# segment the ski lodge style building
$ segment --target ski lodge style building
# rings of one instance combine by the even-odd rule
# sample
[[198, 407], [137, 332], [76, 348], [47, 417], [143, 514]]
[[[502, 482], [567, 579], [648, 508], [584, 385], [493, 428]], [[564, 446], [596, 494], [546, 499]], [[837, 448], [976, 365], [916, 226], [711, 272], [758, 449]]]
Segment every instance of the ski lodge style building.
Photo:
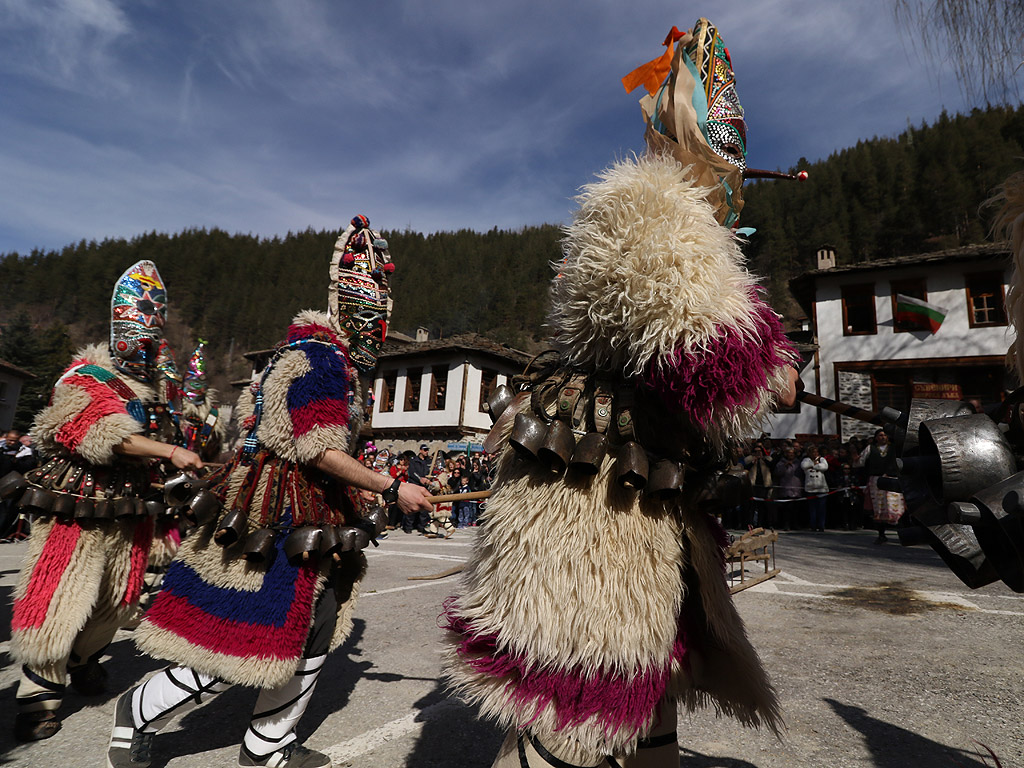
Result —
[[[834, 250], [819, 250], [817, 268], [790, 280], [791, 291], [810, 319], [810, 343], [797, 344], [803, 357], [801, 378], [807, 390], [874, 411], [889, 406], [903, 410], [914, 397], [978, 400], [987, 404], [999, 401], [1009, 387], [1003, 358], [1010, 344], [1004, 301], [1010, 272], [1010, 250], [1004, 245], [977, 245], [924, 254], [884, 259], [847, 266], [836, 266]], [[791, 411], [772, 415], [770, 432], [775, 438], [802, 435], [838, 435], [843, 439], [872, 433], [875, 427], [798, 402]]]

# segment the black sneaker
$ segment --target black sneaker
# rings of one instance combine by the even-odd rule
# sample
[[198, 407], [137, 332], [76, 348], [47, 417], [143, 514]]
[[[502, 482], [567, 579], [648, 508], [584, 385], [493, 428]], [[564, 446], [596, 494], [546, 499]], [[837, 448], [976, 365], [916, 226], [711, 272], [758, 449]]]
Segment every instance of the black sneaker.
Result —
[[107, 753], [107, 768], [149, 768], [151, 761], [151, 748], [154, 734], [142, 732], [135, 727], [131, 709], [131, 702], [134, 688], [118, 697], [115, 707], [113, 727]]
[[328, 768], [332, 767], [332, 761], [327, 755], [310, 749], [296, 742], [292, 742], [281, 749], [262, 757], [257, 757], [242, 745], [239, 755], [238, 764], [241, 768], [248, 768], [254, 766], [265, 766], [269, 768]]

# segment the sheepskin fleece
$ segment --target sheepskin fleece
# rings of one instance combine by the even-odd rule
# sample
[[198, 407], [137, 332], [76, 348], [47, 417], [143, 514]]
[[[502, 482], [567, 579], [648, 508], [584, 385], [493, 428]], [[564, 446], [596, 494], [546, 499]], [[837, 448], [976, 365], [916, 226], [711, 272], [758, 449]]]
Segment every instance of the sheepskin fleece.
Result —
[[[332, 651], [350, 635], [360, 581], [365, 573], [365, 558], [360, 554], [342, 567], [332, 568], [326, 560], [314, 568], [298, 568], [285, 628], [276, 633], [266, 619], [281, 607], [260, 595], [281, 594], [280, 571], [270, 563], [250, 564], [241, 553], [241, 542], [225, 549], [213, 541], [216, 520], [185, 539], [164, 581], [165, 589], [159, 594], [134, 636], [140, 649], [149, 655], [181, 664], [232, 683], [270, 689], [284, 684], [292, 676], [301, 656], [302, 643], [312, 625], [314, 602], [330, 583], [338, 595], [338, 618], [331, 644]], [[352, 368], [341, 365], [337, 356], [321, 345], [310, 345], [311, 354], [300, 348], [283, 352], [263, 382], [263, 412], [257, 432], [261, 444], [277, 457], [299, 463], [309, 463], [328, 448], [352, 452], [351, 436], [359, 433], [362, 409], [359, 381]], [[247, 508], [248, 532], [261, 528], [261, 510], [268, 491], [267, 473], [260, 475], [253, 490], [245, 485], [249, 467], [239, 464], [226, 478], [222, 493], [229, 509], [250, 490], [254, 492]], [[325, 313], [304, 311], [293, 320], [288, 339], [317, 335], [347, 350], [343, 337], [333, 329]], [[346, 411], [336, 408], [333, 401], [324, 407], [297, 404], [322, 404], [338, 391], [339, 376], [348, 394]], [[243, 421], [252, 415], [254, 395], [249, 389], [239, 398], [238, 413]], [[195, 611], [205, 612], [210, 630], [195, 627]], [[295, 625], [295, 616], [302, 616], [301, 626]], [[176, 583], [184, 586], [174, 595]], [[305, 414], [307, 423], [296, 421]], [[225, 638], [228, 626], [233, 637]]]
[[1024, 383], [1024, 170], [1012, 175], [1002, 184], [997, 193], [988, 203], [1000, 206], [993, 227], [994, 232], [1005, 237], [1009, 242], [1012, 250], [1013, 268], [1006, 299], [1009, 321], [1017, 336], [1007, 354], [1007, 366], [1017, 372], [1018, 381]]
[[[660, 502], [620, 488], [614, 480], [614, 449], [593, 478], [557, 477], [504, 447], [481, 531], [463, 574], [460, 594], [445, 605], [445, 675], [453, 688], [506, 729], [527, 730], [549, 747], [581, 751], [593, 765], [604, 755], [630, 754], [656, 721], [660, 700], [675, 699], [691, 709], [710, 705], [750, 726], [782, 727], [777, 698], [733, 606], [724, 576], [724, 531], [697, 506], [698, 487], [686, 488], [678, 501]], [[564, 241], [565, 258], [552, 285], [551, 329], [564, 364], [635, 388], [632, 412], [638, 441], [653, 455], [687, 461], [687, 452], [755, 432], [776, 395], [788, 386], [788, 363], [793, 357], [778, 320], [745, 269], [737, 240], [716, 221], [706, 190], [691, 181], [691, 171], [665, 155], [621, 161], [583, 190], [578, 211]], [[503, 416], [487, 444], [504, 445], [513, 421]], [[529, 409], [526, 398], [510, 408]]]
[[62, 661], [70, 653], [76, 637], [91, 615], [109, 605], [126, 620], [138, 604], [144, 575], [149, 541], [152, 537], [152, 521], [116, 521], [87, 528], [70, 521], [41, 518], [34, 522], [15, 591], [12, 624], [11, 655], [20, 663], [37, 667]]
[[[84, 365], [95, 365], [114, 375], [132, 390], [141, 402], [145, 403], [157, 400], [156, 391], [150, 386], [119, 372], [114, 366], [106, 346], [102, 344], [92, 344], [83, 348], [75, 354], [72, 365], [62, 376], [55, 385], [49, 405], [37, 414], [30, 432], [41, 456], [49, 457], [69, 450], [92, 464], [107, 465], [114, 460], [113, 448], [132, 435], [142, 433], [145, 426], [128, 414], [121, 399], [101, 386], [94, 393], [73, 383], [75, 370]], [[81, 440], [73, 446], [61, 441], [60, 437], [74, 421]], [[98, 408], [98, 398], [109, 402], [103, 411], [111, 411], [97, 418], [89, 412]]]
[[759, 298], [757, 284], [745, 268], [738, 240], [717, 222], [706, 198], [709, 190], [692, 182], [690, 169], [666, 154], [623, 160], [601, 173], [598, 182], [583, 187], [577, 212], [563, 242], [564, 259], [552, 284], [552, 308], [549, 318], [554, 343], [569, 362], [586, 370], [604, 370], [630, 377], [671, 367], [681, 358], [706, 359], [709, 369], [729, 359], [723, 339], [766, 354], [761, 379], [740, 401], [714, 404], [707, 429], [711, 440], [720, 444], [729, 437], [756, 434], [775, 395], [786, 387], [786, 366], [794, 357], [782, 338], [778, 319]]
[[[706, 514], [636, 496], [619, 488], [611, 476], [615, 460], [607, 457], [599, 474], [588, 482], [551, 482], [549, 474], [505, 449], [500, 460], [495, 494], [489, 500], [478, 540], [463, 574], [460, 594], [448, 607], [448, 617], [468, 625], [446, 633], [445, 675], [452, 688], [505, 728], [528, 729], [548, 745], [571, 739], [596, 756], [632, 752], [636, 739], [651, 728], [660, 694], [656, 690], [642, 719], [632, 722], [610, 721], [599, 712], [578, 723], [559, 711], [566, 703], [519, 695], [522, 681], [517, 674], [500, 675], [484, 670], [467, 637], [496, 636], [496, 652], [527, 661], [531, 670], [570, 678], [601, 674], [637, 679], [670, 669], [668, 684], [660, 693], [677, 697], [691, 708], [710, 704], [750, 725], [780, 726], [776, 697], [731, 603], [722, 568], [721, 550]], [[686, 653], [680, 661], [676, 644], [681, 615], [686, 616]]]
[[[293, 382], [311, 373], [313, 367], [307, 354], [299, 348], [284, 352], [277, 360], [272, 370], [263, 381], [264, 406], [258, 429], [258, 436], [261, 443], [282, 458], [298, 462], [308, 462], [316, 458], [328, 447], [351, 453], [351, 435], [358, 435], [362, 425], [362, 396], [355, 369], [349, 366], [346, 377], [351, 398], [344, 423], [312, 425], [310, 429], [297, 435], [298, 428], [288, 407], [288, 391]], [[293, 319], [289, 334], [309, 335], [316, 332], [327, 335], [336, 346], [347, 352], [348, 345], [345, 335], [337, 332], [326, 313], [305, 309]], [[242, 434], [248, 433], [243, 423], [253, 412], [255, 397], [250, 388], [242, 392], [237, 405], [237, 417], [243, 425]]]

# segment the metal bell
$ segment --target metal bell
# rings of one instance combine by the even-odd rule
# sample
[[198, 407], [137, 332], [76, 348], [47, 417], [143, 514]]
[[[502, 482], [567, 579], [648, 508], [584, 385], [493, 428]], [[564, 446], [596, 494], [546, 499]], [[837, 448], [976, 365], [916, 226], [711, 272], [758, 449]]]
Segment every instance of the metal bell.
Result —
[[[92, 499], [86, 498], [79, 498], [75, 503], [73, 514], [74, 519], [86, 519], [96, 517], [96, 513], [98, 505]], [[107, 509], [109, 509], [109, 503], [107, 503]]]
[[606, 435], [595, 432], [588, 432], [577, 442], [569, 463], [569, 470], [584, 475], [596, 475], [599, 470], [607, 452], [608, 442]]
[[[98, 499], [94, 501], [89, 499], [83, 499], [78, 503], [87, 503], [93, 505], [92, 518], [108, 520], [114, 517], [114, 504], [108, 499]], [[76, 518], [78, 515], [78, 510], [76, 505]]]
[[388, 520], [388, 516], [386, 510], [380, 507], [375, 507], [370, 510], [363, 516], [363, 520], [368, 521], [377, 535], [383, 533], [386, 528]]
[[293, 530], [286, 540], [284, 545], [285, 553], [291, 563], [302, 562], [308, 562], [314, 553], [318, 553], [323, 532], [320, 527], [306, 525]]
[[1015, 592], [1024, 592], [1024, 509], [1020, 506], [1024, 495], [1024, 472], [1019, 472], [975, 493], [969, 502], [955, 502], [948, 507], [951, 519], [971, 523], [973, 531], [982, 550], [1002, 581]]
[[25, 513], [47, 515], [51, 513], [56, 498], [54, 494], [48, 491], [38, 488], [29, 487], [24, 493], [18, 503], [18, 505]]
[[646, 486], [649, 469], [649, 463], [646, 453], [640, 444], [634, 441], [629, 441], [620, 448], [615, 469], [616, 479], [620, 486], [632, 490], [641, 490]]
[[148, 500], [144, 502], [145, 515], [156, 517], [166, 512], [167, 506], [161, 502], [156, 500]]
[[680, 463], [667, 459], [660, 459], [651, 467], [649, 479], [645, 488], [645, 495], [660, 500], [670, 500], [681, 494], [683, 486], [685, 470]]
[[197, 525], [204, 525], [214, 518], [222, 506], [220, 499], [212, 492], [204, 489], [195, 494], [189, 503], [184, 515], [187, 520]]
[[220, 545], [225, 547], [235, 544], [245, 533], [247, 529], [247, 516], [245, 510], [237, 508], [230, 511], [220, 522], [214, 535], [214, 540]]
[[319, 550], [322, 556], [334, 555], [339, 550], [341, 543], [337, 527], [333, 525], [324, 525], [322, 528], [322, 533], [320, 541]]
[[55, 499], [53, 507], [53, 514], [57, 516], [65, 519], [74, 517], [76, 509], [76, 497], [69, 494], [60, 493], [55, 495]]
[[537, 460], [537, 453], [543, 444], [547, 429], [547, 425], [535, 415], [522, 413], [516, 415], [511, 435], [509, 439], [510, 444], [521, 457]]
[[903, 456], [913, 452], [918, 448], [919, 436], [919, 430], [921, 423], [935, 419], [974, 414], [973, 408], [969, 404], [960, 401], [941, 399], [913, 398], [904, 417], [897, 423], [892, 442], [899, 455]]
[[121, 497], [114, 500], [113, 504], [114, 508], [114, 518], [124, 518], [135, 514], [135, 510], [134, 499], [127, 497]]
[[556, 475], [564, 472], [573, 454], [575, 446], [575, 438], [570, 427], [564, 421], [556, 420], [549, 425], [542, 444], [537, 451], [537, 459]]
[[243, 555], [247, 561], [254, 563], [263, 563], [270, 559], [275, 551], [275, 534], [273, 530], [262, 528], [248, 534], [242, 546]]
[[167, 480], [164, 486], [164, 497], [168, 506], [179, 506], [187, 503], [196, 491], [199, 486], [199, 482], [197, 478], [185, 472], [181, 472]]
[[28, 485], [27, 479], [20, 473], [16, 471], [12, 471], [0, 479], [0, 499], [6, 499], [24, 492]]
[[497, 387], [491, 395], [487, 402], [488, 410], [492, 423], [496, 421], [511, 403], [515, 396], [511, 387], [506, 384], [502, 384]]
[[343, 542], [342, 551], [359, 551], [366, 548], [370, 543], [370, 537], [368, 533], [361, 528], [350, 526], [344, 526], [339, 529], [339, 536]]
[[919, 430], [920, 451], [923, 456], [937, 456], [941, 467], [940, 475], [929, 477], [929, 488], [933, 495], [947, 504], [954, 501], [967, 501], [976, 493], [1014, 474], [1017, 469], [1013, 450], [994, 421], [983, 413], [930, 420], [922, 423]]

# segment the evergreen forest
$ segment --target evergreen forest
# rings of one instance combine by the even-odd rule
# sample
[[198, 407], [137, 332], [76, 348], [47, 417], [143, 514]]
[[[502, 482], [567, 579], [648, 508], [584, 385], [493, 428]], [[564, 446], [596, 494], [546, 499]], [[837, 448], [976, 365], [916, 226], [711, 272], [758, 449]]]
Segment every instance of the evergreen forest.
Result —
[[[16, 426], [27, 426], [26, 418], [44, 404], [49, 388], [77, 345], [107, 338], [112, 282], [134, 261], [145, 258], [155, 261], [168, 287], [170, 317], [167, 334], [183, 366], [197, 338], [208, 339], [209, 369], [219, 390], [248, 373], [245, 351], [267, 348], [279, 340], [297, 309], [326, 307], [328, 260], [339, 231], [305, 231], [272, 238], [192, 228], [178, 233], [145, 232], [129, 240], [80, 241], [57, 251], [0, 254], [0, 358], [37, 374], [20, 402]], [[788, 171], [808, 170], [808, 182], [760, 181], [746, 185], [742, 225], [756, 229], [745, 248], [752, 269], [764, 279], [775, 307], [791, 320], [799, 313], [786, 288], [788, 278], [814, 267], [815, 252], [824, 244], [836, 249], [840, 264], [918, 253], [986, 241], [992, 214], [982, 206], [1000, 182], [1024, 163], [1024, 107], [997, 106], [963, 115], [942, 114], [933, 124], [911, 127], [896, 137], [865, 140], [812, 164], [803, 159]], [[550, 224], [510, 230], [439, 232], [385, 231], [397, 271], [391, 279], [395, 306], [390, 328], [411, 335], [422, 325], [435, 337], [473, 331], [528, 351], [542, 342], [548, 283], [560, 254], [560, 226]]]

